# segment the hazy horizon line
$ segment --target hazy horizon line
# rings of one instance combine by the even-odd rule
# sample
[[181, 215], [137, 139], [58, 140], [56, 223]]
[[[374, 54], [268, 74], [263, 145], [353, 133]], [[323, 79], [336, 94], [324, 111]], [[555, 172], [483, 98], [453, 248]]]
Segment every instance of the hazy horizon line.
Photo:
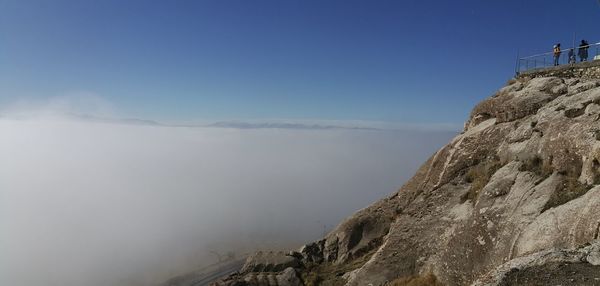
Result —
[[115, 124], [156, 126], [169, 127], [210, 128], [255, 129], [282, 129], [315, 130], [348, 129], [354, 130], [393, 131], [436, 131], [459, 132], [463, 128], [462, 124], [448, 122], [432, 123], [412, 123], [392, 121], [337, 119], [289, 118], [261, 118], [241, 119], [237, 118], [227, 119], [208, 119], [171, 121], [122, 116], [98, 115], [85, 113], [56, 111], [52, 110], [0, 112], [0, 119], [21, 120], [60, 120]]

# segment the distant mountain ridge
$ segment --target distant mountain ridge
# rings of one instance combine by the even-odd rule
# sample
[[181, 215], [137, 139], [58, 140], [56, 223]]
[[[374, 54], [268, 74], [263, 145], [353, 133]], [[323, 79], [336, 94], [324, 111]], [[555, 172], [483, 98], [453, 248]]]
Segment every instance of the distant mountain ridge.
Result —
[[222, 121], [206, 125], [208, 127], [230, 128], [243, 129], [311, 129], [315, 130], [324, 129], [346, 129], [369, 130], [381, 130], [381, 129], [373, 127], [350, 126], [332, 125], [310, 124], [301, 123], [281, 122], [254, 122], [232, 121]]
[[412, 130], [435, 131], [455, 131], [459, 130], [458, 126], [451, 124], [405, 124], [386, 122], [354, 121], [350, 120], [348, 121], [338, 120], [334, 121], [320, 120], [282, 120], [278, 119], [270, 120], [234, 120], [220, 121], [205, 123], [167, 123], [153, 120], [134, 118], [124, 118], [94, 115], [69, 112], [49, 112], [51, 113], [39, 115], [35, 113], [0, 114], [0, 118], [6, 118], [22, 120], [40, 118], [53, 118], [59, 120], [69, 120], [99, 123], [154, 126], [175, 127], [204, 128], [221, 128], [244, 129], [284, 129], [307, 130], [331, 130], [336, 129], [359, 130]]

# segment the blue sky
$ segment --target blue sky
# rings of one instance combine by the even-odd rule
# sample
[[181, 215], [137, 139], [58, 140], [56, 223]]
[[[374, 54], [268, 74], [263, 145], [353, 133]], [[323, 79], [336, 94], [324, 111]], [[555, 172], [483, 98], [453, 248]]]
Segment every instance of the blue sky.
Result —
[[474, 0], [459, 1], [275, 0], [180, 0], [174, 1], [124, 0], [0, 0], [0, 106], [17, 101], [43, 101], [69, 94], [93, 94], [111, 103], [121, 116], [172, 121], [282, 118], [299, 119], [369, 120], [411, 123], [462, 123], [473, 105], [503, 85], [513, 75], [516, 53], [529, 54], [548, 51], [555, 42], [571, 43], [574, 32], [592, 42], [600, 42], [600, 30], [596, 23], [600, 16], [600, 6], [597, 1], [581, 0], [576, 4], [566, 1], [528, 0], [488, 1]]

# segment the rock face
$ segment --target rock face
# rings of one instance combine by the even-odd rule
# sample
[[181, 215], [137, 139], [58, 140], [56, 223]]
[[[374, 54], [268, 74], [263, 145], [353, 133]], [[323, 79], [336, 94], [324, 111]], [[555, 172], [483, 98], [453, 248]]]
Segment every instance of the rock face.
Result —
[[[550, 77], [547, 72], [522, 76], [511, 80], [508, 85], [475, 107], [465, 125], [464, 131], [430, 158], [398, 192], [358, 212], [344, 221], [322, 240], [308, 244], [297, 251], [289, 254], [290, 259], [264, 269], [249, 263], [242, 274], [217, 283], [217, 285], [247, 285], [384, 285], [398, 278], [433, 273], [444, 285], [522, 285], [513, 283], [518, 270], [520, 281], [526, 281], [545, 271], [571, 273], [573, 268], [583, 276], [570, 278], [589, 282], [571, 285], [600, 285], [599, 273], [600, 258], [598, 240], [600, 229], [600, 179], [600, 79], [579, 76], [592, 73], [570, 73], [561, 71]], [[290, 282], [253, 282], [248, 275], [255, 277], [262, 275], [285, 275]], [[590, 243], [594, 244], [582, 250], [577, 248]]]
[[291, 255], [286, 254], [282, 252], [258, 252], [247, 259], [245, 264], [241, 271], [242, 272], [278, 272], [288, 268], [298, 268], [300, 265], [299, 259]]
[[544, 285], [600, 285], [600, 266], [597, 259], [600, 254], [600, 242], [597, 241], [592, 245], [576, 249], [563, 250], [559, 249], [552, 249], [514, 259], [506, 263], [482, 277], [472, 285], [477, 286]]

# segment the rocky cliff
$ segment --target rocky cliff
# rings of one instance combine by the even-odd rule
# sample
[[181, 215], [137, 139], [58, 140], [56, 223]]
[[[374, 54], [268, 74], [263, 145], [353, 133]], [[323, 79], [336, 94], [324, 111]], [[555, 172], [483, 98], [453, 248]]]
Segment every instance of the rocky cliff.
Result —
[[462, 133], [431, 157], [400, 190], [349, 217], [324, 238], [289, 253], [258, 254], [248, 259], [243, 271], [214, 285], [404, 285], [402, 281], [428, 276], [445, 285], [600, 285], [600, 244], [598, 240], [600, 229], [600, 178], [600, 77], [593, 71], [598, 65], [586, 65], [534, 72], [513, 79], [495, 94], [474, 107]]

